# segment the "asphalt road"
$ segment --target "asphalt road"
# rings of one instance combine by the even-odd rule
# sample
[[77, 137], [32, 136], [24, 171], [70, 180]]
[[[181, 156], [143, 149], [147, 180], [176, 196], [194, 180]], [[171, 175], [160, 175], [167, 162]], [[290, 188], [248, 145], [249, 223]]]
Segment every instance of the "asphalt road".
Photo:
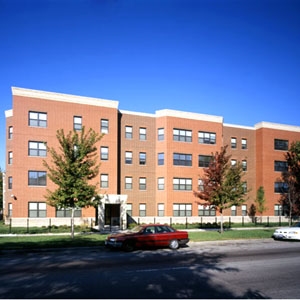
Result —
[[174, 251], [168, 249], [148, 250], [140, 250], [129, 253], [118, 251], [112, 251], [101, 248], [92, 248], [29, 252], [5, 252], [0, 255], [0, 298], [8, 298], [12, 299], [23, 298], [72, 298], [115, 298], [232, 298], [281, 298], [286, 299], [299, 298], [300, 292], [299, 280], [300, 276], [300, 242], [284, 242], [268, 240], [190, 243], [189, 247], [184, 248]]

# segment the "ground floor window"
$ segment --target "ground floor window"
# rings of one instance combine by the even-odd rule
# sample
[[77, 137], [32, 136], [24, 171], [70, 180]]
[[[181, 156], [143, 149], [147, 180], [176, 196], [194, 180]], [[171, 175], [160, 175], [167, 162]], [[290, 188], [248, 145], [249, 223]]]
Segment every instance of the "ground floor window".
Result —
[[47, 216], [46, 203], [44, 202], [29, 202], [29, 212], [28, 214], [30, 218], [42, 218]]
[[140, 204], [139, 207], [139, 216], [141, 217], [145, 217], [146, 215], [146, 204]]
[[[57, 209], [56, 212], [56, 217], [71, 217], [72, 215], [72, 210], [69, 208], [64, 208], [60, 209]], [[82, 213], [81, 208], [76, 208], [74, 212], [74, 217], [81, 217], [82, 215]]]
[[12, 203], [9, 203], [8, 206], [8, 217], [12, 217], [13, 207]]
[[216, 209], [212, 206], [210, 206], [198, 205], [198, 215], [201, 216], [216, 216]]
[[241, 206], [242, 210], [242, 216], [247, 216], [247, 205], [243, 205]]
[[127, 204], [126, 207], [126, 213], [130, 216], [132, 216], [132, 204]]
[[176, 217], [187, 217], [192, 216], [192, 204], [173, 204], [173, 216]]
[[231, 208], [231, 216], [237, 216], [237, 208], [234, 204]]
[[160, 217], [164, 217], [164, 204], [158, 204], [158, 216]]

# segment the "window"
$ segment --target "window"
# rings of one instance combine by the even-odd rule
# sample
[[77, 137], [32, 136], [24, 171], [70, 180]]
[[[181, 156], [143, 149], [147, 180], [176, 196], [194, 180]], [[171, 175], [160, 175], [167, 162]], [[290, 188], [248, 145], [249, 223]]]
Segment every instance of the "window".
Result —
[[242, 162], [242, 169], [243, 171], [247, 171], [247, 162], [248, 161], [244, 160]]
[[216, 144], [216, 133], [206, 132], [198, 132], [198, 142], [201, 144]]
[[282, 205], [276, 204], [274, 206], [274, 214], [275, 216], [279, 216], [283, 215]]
[[77, 130], [81, 130], [82, 128], [82, 117], [78, 116], [74, 116], [73, 121], [74, 125], [74, 129]]
[[139, 155], [139, 164], [141, 165], [145, 165], [146, 163], [146, 153], [144, 152], [140, 152]]
[[132, 182], [132, 177], [125, 177], [125, 189], [132, 189], [133, 185]]
[[209, 165], [212, 159], [212, 156], [204, 155], [199, 155], [198, 158], [198, 166], [201, 167], [209, 167]]
[[274, 171], [284, 172], [288, 171], [288, 165], [287, 161], [274, 161]]
[[177, 129], [173, 129], [173, 140], [176, 141], [188, 142], [192, 142], [192, 132], [191, 130]]
[[127, 215], [132, 216], [132, 204], [127, 203], [126, 206], [126, 211]]
[[164, 204], [158, 204], [158, 215], [157, 213], [158, 217], [164, 217]]
[[237, 160], [236, 159], [232, 159], [231, 162], [231, 166], [233, 167], [237, 165]]
[[29, 140], [28, 147], [28, 155], [31, 156], [35, 156], [46, 157], [47, 155], [47, 148], [45, 143], [44, 142], [30, 141]]
[[158, 178], [158, 190], [164, 190], [165, 181], [163, 177], [159, 177], [161, 178]]
[[192, 166], [192, 156], [191, 154], [187, 154], [175, 153], [173, 155], [173, 165], [188, 166]]
[[183, 190], [181, 191], [188, 190], [192, 190], [192, 179], [188, 178], [173, 178], [173, 190]]
[[275, 182], [274, 185], [274, 192], [277, 193], [287, 193], [288, 191], [288, 184], [284, 182]]
[[130, 151], [126, 151], [125, 154], [125, 164], [132, 164], [132, 152]]
[[146, 215], [146, 204], [139, 204], [139, 216], [141, 217], [145, 217]]
[[198, 190], [200, 191], [204, 191], [204, 183], [202, 179], [198, 179]]
[[46, 217], [46, 203], [44, 202], [30, 202], [28, 203], [29, 207], [28, 212], [28, 217], [33, 218], [42, 218]]
[[288, 140], [274, 139], [274, 149], [277, 150], [288, 150]]
[[43, 128], [47, 127], [47, 113], [40, 112], [36, 112], [30, 111], [29, 114], [29, 126], [39, 127], [43, 127]]
[[237, 208], [234, 204], [232, 207], [231, 205], [231, 216], [237, 216]]
[[246, 181], [242, 183], [243, 193], [246, 194], [248, 192], [247, 183]]
[[247, 216], [247, 205], [243, 205], [241, 206], [242, 212], [242, 216]]
[[[60, 217], [62, 218], [66, 217], [70, 218], [72, 215], [72, 209], [68, 208], [62, 208], [60, 209], [56, 209], [56, 217]], [[82, 213], [81, 208], [75, 208], [74, 213], [74, 217], [81, 217], [82, 215]]]
[[140, 177], [139, 180], [139, 190], [146, 190], [146, 178], [144, 177]]
[[8, 131], [8, 139], [12, 139], [13, 137], [13, 126], [9, 126]]
[[158, 165], [164, 165], [164, 153], [158, 153]]
[[142, 140], [146, 140], [146, 128], [139, 128], [139, 139]]
[[132, 139], [133, 137], [133, 131], [132, 126], [125, 126], [125, 138], [128, 139]]
[[232, 149], [236, 149], [237, 147], [237, 139], [234, 137], [232, 137], [231, 140], [231, 147]]
[[100, 151], [100, 156], [101, 160], [108, 160], [109, 156], [109, 148], [105, 146], [101, 146]]
[[8, 203], [8, 217], [12, 217], [13, 211], [13, 207], [12, 203]]
[[100, 187], [103, 188], [108, 188], [109, 184], [108, 186], [109, 181], [108, 178], [109, 178], [108, 174], [101, 174], [100, 177]]
[[44, 171], [29, 171], [28, 174], [28, 185], [31, 186], [46, 186], [46, 172]]
[[178, 217], [185, 217], [192, 216], [192, 204], [173, 204], [173, 216]]
[[8, 153], [8, 164], [12, 164], [13, 162], [13, 153], [14, 152], [10, 151]]
[[199, 203], [198, 208], [198, 216], [216, 216], [216, 209], [212, 206], [204, 205], [200, 205]]
[[158, 131], [158, 140], [160, 141], [164, 140], [164, 128], [159, 128]]
[[109, 120], [105, 119], [101, 119], [100, 128], [100, 132], [106, 134], [109, 132]]
[[247, 149], [247, 139], [242, 138], [241, 143], [242, 149]]
[[9, 176], [8, 179], [8, 189], [12, 189], [13, 185], [13, 180], [12, 176]]

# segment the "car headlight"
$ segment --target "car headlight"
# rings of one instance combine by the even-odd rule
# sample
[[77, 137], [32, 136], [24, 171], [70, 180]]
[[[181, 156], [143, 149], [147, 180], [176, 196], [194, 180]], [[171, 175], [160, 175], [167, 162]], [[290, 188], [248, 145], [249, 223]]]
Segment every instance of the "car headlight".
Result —
[[116, 242], [116, 238], [110, 238], [111, 243], [112, 242]]

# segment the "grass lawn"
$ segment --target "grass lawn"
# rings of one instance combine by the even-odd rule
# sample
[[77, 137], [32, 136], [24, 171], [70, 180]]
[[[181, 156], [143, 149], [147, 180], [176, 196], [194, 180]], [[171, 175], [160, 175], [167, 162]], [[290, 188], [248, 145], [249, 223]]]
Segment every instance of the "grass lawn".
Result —
[[[82, 247], [97, 247], [104, 246], [104, 242], [107, 235], [103, 234], [78, 234], [72, 239], [70, 235], [55, 235], [37, 236], [33, 235], [27, 236], [8, 236], [0, 237], [0, 250], [19, 249], [32, 249], [55, 248]], [[192, 242], [214, 241], [223, 240], [248, 239], [271, 238], [274, 229], [258, 229], [254, 230], [230, 230], [226, 231], [221, 234], [216, 231], [195, 231], [189, 232], [189, 237]]]

